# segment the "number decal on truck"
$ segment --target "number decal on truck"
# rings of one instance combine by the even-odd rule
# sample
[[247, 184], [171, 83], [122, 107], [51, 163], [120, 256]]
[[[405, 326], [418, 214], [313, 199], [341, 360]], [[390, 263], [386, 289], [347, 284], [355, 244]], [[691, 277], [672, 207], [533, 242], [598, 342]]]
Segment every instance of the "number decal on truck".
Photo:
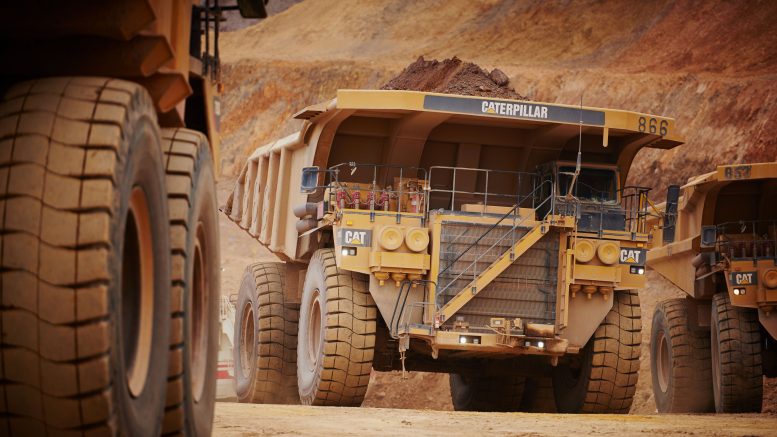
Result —
[[751, 165], [742, 165], [740, 166], [734, 166], [726, 167], [724, 172], [725, 174], [725, 178], [730, 180], [733, 179], [749, 179], [751, 175]]
[[653, 134], [657, 133], [662, 137], [666, 135], [668, 131], [668, 120], [659, 120], [655, 118], [651, 117], [646, 117], [642, 116], [639, 117], [638, 128], [639, 132], [647, 132]]

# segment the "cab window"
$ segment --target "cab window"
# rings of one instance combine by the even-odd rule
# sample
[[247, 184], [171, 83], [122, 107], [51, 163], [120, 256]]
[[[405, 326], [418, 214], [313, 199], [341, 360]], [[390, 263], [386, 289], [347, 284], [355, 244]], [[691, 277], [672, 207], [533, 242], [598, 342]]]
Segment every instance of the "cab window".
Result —
[[[617, 175], [615, 171], [611, 169], [593, 168], [588, 168], [582, 167], [577, 182], [574, 188], [574, 194], [578, 199], [597, 202], [612, 203], [617, 203]], [[559, 192], [561, 196], [565, 196], [573, 177], [571, 174], [576, 170], [573, 166], [560, 166], [558, 179], [559, 183]]]

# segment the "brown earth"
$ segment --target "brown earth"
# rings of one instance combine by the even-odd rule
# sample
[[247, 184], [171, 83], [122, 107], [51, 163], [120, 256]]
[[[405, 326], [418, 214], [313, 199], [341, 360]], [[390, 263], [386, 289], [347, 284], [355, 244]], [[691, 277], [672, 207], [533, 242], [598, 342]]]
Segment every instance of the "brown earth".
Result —
[[442, 61], [432, 60], [425, 60], [422, 56], [408, 66], [398, 75], [380, 88], [384, 90], [409, 90], [475, 96], [482, 96], [522, 100], [526, 100], [526, 97], [517, 94], [514, 89], [507, 86], [509, 79], [502, 70], [496, 69], [489, 73], [471, 62], [464, 62], [456, 57]]
[[[691, 176], [714, 169], [715, 164], [774, 161], [777, 154], [777, 2], [663, 1], [625, 3], [585, 0], [572, 3], [533, 1], [518, 2], [489, 0], [420, 0], [412, 2], [365, 0], [346, 4], [336, 0], [306, 0], [256, 25], [223, 35], [224, 100], [222, 168], [226, 179], [220, 186], [222, 196], [232, 187], [228, 180], [240, 168], [243, 158], [256, 147], [298, 129], [300, 122], [289, 117], [304, 106], [332, 98], [338, 88], [378, 88], [392, 79], [414, 60], [448, 72], [455, 58], [458, 69], [467, 64], [454, 56], [473, 62], [478, 86], [493, 87], [495, 83], [486, 70], [499, 67], [524, 96], [505, 96], [554, 103], [578, 104], [581, 96], [587, 106], [609, 107], [673, 116], [687, 144], [670, 151], [644, 150], [638, 154], [628, 181], [653, 187], [658, 198], [669, 183], [681, 183]], [[451, 409], [446, 375], [411, 374], [408, 381], [401, 381], [398, 374], [375, 374], [364, 405], [412, 408]], [[244, 265], [259, 259], [273, 259], [272, 255], [222, 217], [223, 293], [234, 292]], [[648, 274], [649, 287], [641, 292], [643, 316], [643, 360], [633, 413], [654, 413], [647, 348], [654, 303], [680, 292], [656, 274]], [[777, 379], [767, 380], [764, 411], [777, 412]], [[431, 59], [453, 58], [436, 64]], [[423, 74], [415, 83], [424, 83]]]
[[447, 437], [454, 436], [477, 436], [481, 435], [508, 436], [610, 435], [615, 436], [651, 435], [714, 436], [775, 436], [777, 427], [777, 417], [764, 415], [655, 415], [651, 416], [633, 415], [583, 415], [428, 411], [368, 408], [309, 407], [280, 405], [235, 404], [218, 403], [216, 407], [214, 425], [214, 435], [225, 436], [392, 436], [418, 435]]

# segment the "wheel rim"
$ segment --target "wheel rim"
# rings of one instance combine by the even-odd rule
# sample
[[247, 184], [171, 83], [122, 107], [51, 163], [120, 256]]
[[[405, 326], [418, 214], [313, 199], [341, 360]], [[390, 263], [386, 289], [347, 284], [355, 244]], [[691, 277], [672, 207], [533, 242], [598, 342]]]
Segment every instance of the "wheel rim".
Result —
[[658, 345], [657, 352], [657, 358], [656, 362], [657, 366], [657, 372], [659, 387], [662, 393], [666, 393], [669, 385], [670, 362], [669, 345], [663, 330], [658, 333], [657, 344]]
[[125, 229], [122, 265], [122, 337], [127, 386], [131, 395], [135, 398], [141, 394], [145, 386], [150, 365], [153, 328], [154, 300], [154, 256], [149, 209], [145, 194], [141, 188], [135, 187], [131, 194]]
[[321, 349], [321, 338], [320, 338], [322, 329], [321, 325], [322, 321], [322, 314], [319, 299], [320, 294], [318, 290], [314, 290], [312, 298], [310, 310], [308, 318], [308, 344], [307, 346], [309, 362], [311, 363], [310, 370], [313, 371], [316, 369]]
[[240, 347], [240, 369], [243, 376], [249, 375], [253, 367], [253, 362], [255, 355], [254, 350], [255, 344], [254, 340], [255, 330], [253, 308], [250, 302], [246, 302], [242, 311]]
[[718, 349], [718, 333], [713, 319], [713, 327], [711, 330], [711, 349], [712, 367], [713, 389], [714, 400], [716, 407], [721, 404], [720, 399], [720, 375]]
[[194, 401], [198, 403], [202, 396], [205, 386], [210, 322], [208, 309], [210, 305], [208, 295], [209, 285], [206, 273], [210, 260], [206, 259], [207, 249], [204, 245], [206, 241], [204, 226], [199, 222], [197, 229], [193, 260], [193, 271], [191, 293], [191, 329], [192, 333], [191, 362], [191, 381]]

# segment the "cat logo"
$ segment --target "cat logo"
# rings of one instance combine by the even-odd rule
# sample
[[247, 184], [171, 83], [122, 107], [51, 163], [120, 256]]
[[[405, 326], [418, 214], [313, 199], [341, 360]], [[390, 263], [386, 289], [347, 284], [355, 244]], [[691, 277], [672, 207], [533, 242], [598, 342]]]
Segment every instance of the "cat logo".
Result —
[[371, 230], [347, 229], [340, 229], [340, 235], [341, 245], [356, 246], [366, 247], [370, 246], [371, 242]]
[[620, 264], [625, 264], [643, 266], [645, 263], [646, 254], [646, 250], [642, 249], [626, 248], [620, 249], [620, 254], [619, 258]]
[[730, 275], [731, 284], [736, 285], [757, 285], [757, 276], [755, 272], [732, 272]]

